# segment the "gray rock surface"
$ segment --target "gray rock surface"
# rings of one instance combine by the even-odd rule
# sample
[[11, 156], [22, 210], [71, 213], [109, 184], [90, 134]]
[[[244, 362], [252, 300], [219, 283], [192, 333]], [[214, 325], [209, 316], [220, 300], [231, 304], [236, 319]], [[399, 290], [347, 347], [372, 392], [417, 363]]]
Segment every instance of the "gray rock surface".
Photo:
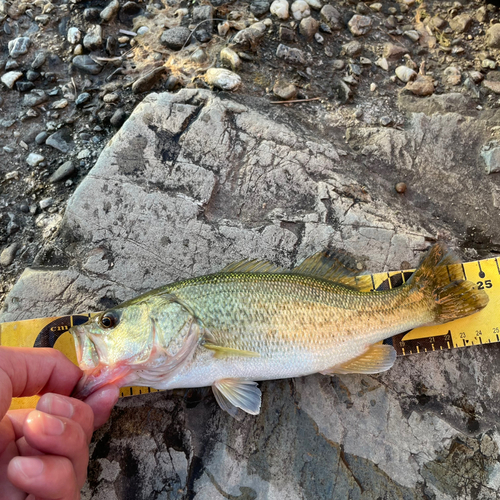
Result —
[[[491, 138], [491, 121], [477, 119], [476, 107], [460, 94], [428, 97], [425, 101], [402, 94], [399, 107], [409, 116], [405, 128], [368, 127], [339, 130], [330, 123], [328, 114], [312, 116], [283, 108], [270, 108], [257, 99], [239, 97], [240, 102], [194, 88], [173, 94], [150, 94], [143, 100], [106, 148], [70, 200], [56, 240], [48, 244], [37, 260], [38, 266], [58, 264], [58, 268], [27, 269], [8, 296], [0, 321], [102, 309], [176, 279], [217, 271], [227, 263], [244, 258], [266, 258], [288, 267], [330, 244], [351, 252], [371, 270], [398, 269], [404, 260], [414, 266], [428, 243], [439, 235], [453, 241], [484, 237], [500, 245], [500, 226], [489, 223], [497, 218], [500, 199], [494, 175], [486, 175], [480, 148]], [[500, 415], [500, 350], [498, 344], [398, 359], [393, 369], [379, 376], [316, 376], [262, 383], [263, 403], [261, 415], [235, 420], [218, 408], [210, 391], [176, 391], [123, 399], [118, 403], [109, 422], [96, 433], [91, 447], [90, 475], [83, 491], [83, 499], [348, 499], [497, 499], [500, 477], [498, 420]], [[403, 181], [408, 185], [404, 195], [398, 194], [393, 185]]]

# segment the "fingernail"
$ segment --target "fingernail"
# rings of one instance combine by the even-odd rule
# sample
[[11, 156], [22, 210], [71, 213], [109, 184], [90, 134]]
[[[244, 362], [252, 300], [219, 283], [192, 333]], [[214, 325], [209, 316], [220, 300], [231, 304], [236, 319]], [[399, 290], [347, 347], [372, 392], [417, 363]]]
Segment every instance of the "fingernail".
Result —
[[65, 397], [55, 394], [49, 393], [41, 397], [38, 406], [37, 404], [37, 409], [51, 414], [68, 418], [72, 418], [74, 411], [74, 406]]
[[27, 419], [27, 423], [30, 425], [34, 424], [35, 426], [40, 428], [43, 433], [50, 436], [54, 436], [61, 435], [65, 429], [65, 425], [59, 418], [55, 417], [43, 412], [34, 410], [30, 413]]
[[29, 479], [33, 479], [41, 474], [44, 468], [44, 464], [40, 459], [33, 457], [17, 457], [12, 460], [13, 465], [12, 466]]

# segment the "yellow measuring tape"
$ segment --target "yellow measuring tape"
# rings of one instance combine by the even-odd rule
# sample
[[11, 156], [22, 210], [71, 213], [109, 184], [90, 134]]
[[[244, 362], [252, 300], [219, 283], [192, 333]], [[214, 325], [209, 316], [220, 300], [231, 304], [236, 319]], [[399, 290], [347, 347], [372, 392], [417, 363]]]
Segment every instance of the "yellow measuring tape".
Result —
[[[465, 347], [489, 343], [500, 342], [500, 316], [498, 312], [500, 304], [500, 268], [497, 258], [471, 262], [462, 264], [463, 278], [473, 282], [489, 295], [489, 302], [486, 308], [471, 316], [436, 326], [417, 328], [390, 338], [384, 343], [392, 343], [398, 355], [403, 355]], [[77, 360], [73, 340], [68, 331], [72, 326], [85, 323], [91, 316], [91, 314], [76, 315], [36, 319], [5, 323], [0, 323], [0, 345], [5, 346], [32, 347], [52, 347], [58, 349], [77, 365]], [[365, 290], [387, 290], [402, 285], [411, 275], [413, 271], [397, 271], [371, 275], [371, 287]], [[14, 399], [10, 409], [35, 407], [38, 397]], [[159, 391], [146, 387], [128, 387], [120, 389], [122, 397]]]

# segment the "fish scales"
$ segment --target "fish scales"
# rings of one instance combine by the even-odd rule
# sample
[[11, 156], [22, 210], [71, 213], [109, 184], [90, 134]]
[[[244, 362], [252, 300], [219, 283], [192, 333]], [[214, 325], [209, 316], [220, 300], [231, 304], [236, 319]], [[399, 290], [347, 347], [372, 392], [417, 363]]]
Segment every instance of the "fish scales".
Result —
[[79, 363], [85, 374], [77, 387], [76, 396], [84, 397], [106, 383], [147, 385], [160, 389], [212, 386], [216, 400], [223, 409], [234, 415], [238, 408], [252, 414], [259, 413], [261, 397], [256, 381], [299, 376], [315, 373], [376, 373], [389, 369], [396, 359], [393, 346], [377, 344], [381, 340], [418, 326], [438, 324], [471, 314], [485, 307], [489, 298], [471, 282], [462, 279], [457, 259], [441, 244], [436, 244], [430, 250], [417, 270], [405, 285], [392, 290], [377, 292], [362, 292], [356, 288], [356, 269], [341, 257], [324, 252], [311, 257], [289, 272], [262, 261], [246, 261], [231, 265], [220, 273], [188, 279], [154, 290], [103, 313], [85, 324], [73, 328]]

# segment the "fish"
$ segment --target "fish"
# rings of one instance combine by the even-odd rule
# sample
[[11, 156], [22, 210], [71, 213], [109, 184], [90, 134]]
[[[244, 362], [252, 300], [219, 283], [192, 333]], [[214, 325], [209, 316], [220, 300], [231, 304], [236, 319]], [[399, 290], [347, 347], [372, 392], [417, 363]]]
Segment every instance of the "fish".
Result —
[[388, 370], [395, 363], [396, 353], [392, 345], [380, 343], [385, 339], [420, 326], [441, 324], [476, 313], [488, 304], [488, 295], [471, 281], [464, 280], [459, 259], [440, 242], [430, 248], [417, 269], [402, 286], [386, 291], [364, 291], [371, 276], [361, 274], [351, 258], [338, 251], [323, 251], [313, 255], [289, 271], [268, 261], [245, 260], [231, 264], [219, 272], [175, 282], [146, 293], [96, 315], [86, 323], [69, 329], [74, 338], [78, 362], [84, 373], [74, 392], [75, 397], [84, 398], [105, 384], [149, 386], [158, 389], [183, 389], [211, 386], [216, 400], [222, 409], [235, 417], [240, 410], [256, 416], [261, 410], [261, 393], [257, 381], [290, 378], [319, 373], [326, 375], [357, 373], [374, 374]]

